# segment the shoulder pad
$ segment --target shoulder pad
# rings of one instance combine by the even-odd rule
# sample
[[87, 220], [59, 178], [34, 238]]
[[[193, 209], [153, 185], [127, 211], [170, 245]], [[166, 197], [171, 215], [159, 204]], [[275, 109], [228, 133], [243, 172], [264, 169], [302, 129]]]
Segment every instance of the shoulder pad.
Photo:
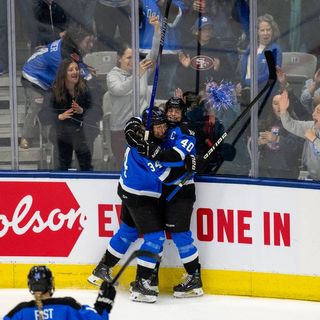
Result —
[[33, 299], [32, 301], [26, 302], [22, 302], [20, 303], [9, 312], [6, 316], [10, 318], [14, 318], [12, 317], [18, 312], [25, 308], [31, 307], [35, 306], [35, 302]]
[[78, 310], [81, 309], [82, 305], [73, 298], [71, 297], [61, 297], [57, 298], [51, 298], [43, 300], [43, 305], [49, 305], [53, 304], [60, 305], [67, 305], [74, 309]]
[[194, 131], [190, 129], [188, 124], [183, 123], [180, 127], [181, 132], [184, 134], [190, 135], [191, 136], [195, 136], [195, 132]]

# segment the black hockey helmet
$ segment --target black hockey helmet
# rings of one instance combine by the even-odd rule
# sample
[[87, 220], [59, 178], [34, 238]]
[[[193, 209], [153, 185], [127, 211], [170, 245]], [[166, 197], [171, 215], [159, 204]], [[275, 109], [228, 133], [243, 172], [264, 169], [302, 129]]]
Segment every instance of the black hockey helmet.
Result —
[[54, 291], [54, 282], [52, 273], [49, 268], [43, 265], [39, 266], [33, 266], [30, 270], [28, 276], [28, 285], [29, 289], [32, 294], [35, 292], [40, 292], [44, 293], [48, 292], [52, 295]]
[[[151, 113], [150, 124], [150, 129], [153, 125], [157, 125], [162, 124], [167, 122], [166, 115], [164, 111], [160, 108], [156, 106], [155, 105], [152, 109]], [[149, 113], [149, 108], [147, 108], [143, 111], [142, 116], [142, 121], [144, 126], [145, 126], [146, 128], [148, 119]]]
[[175, 108], [180, 109], [182, 112], [182, 116], [184, 116], [186, 109], [186, 105], [182, 99], [181, 98], [173, 97], [172, 97], [166, 102], [165, 107], [165, 111], [167, 114], [168, 109]]
[[[178, 124], [179, 124], [185, 121], [186, 105], [182, 99], [181, 98], [173, 97], [166, 102], [165, 107], [165, 111], [167, 118], [169, 126], [174, 127]], [[181, 118], [179, 119], [175, 117], [177, 116], [168, 115], [168, 110], [174, 108], [180, 110], [181, 110]]]

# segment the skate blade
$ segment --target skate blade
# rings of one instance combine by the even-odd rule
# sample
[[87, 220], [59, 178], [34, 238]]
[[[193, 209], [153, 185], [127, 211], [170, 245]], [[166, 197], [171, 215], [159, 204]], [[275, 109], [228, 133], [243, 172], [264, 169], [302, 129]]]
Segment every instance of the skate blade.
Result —
[[156, 302], [157, 298], [156, 296], [150, 295], [144, 295], [140, 293], [136, 292], [131, 292], [131, 294], [129, 298], [131, 301], [138, 302], [152, 303]]
[[99, 286], [102, 284], [103, 280], [95, 276], [96, 275], [91, 274], [87, 279], [88, 282], [94, 285]]
[[186, 292], [174, 292], [173, 295], [176, 298], [183, 298], [196, 297], [203, 296], [204, 293], [202, 288], [197, 288]]

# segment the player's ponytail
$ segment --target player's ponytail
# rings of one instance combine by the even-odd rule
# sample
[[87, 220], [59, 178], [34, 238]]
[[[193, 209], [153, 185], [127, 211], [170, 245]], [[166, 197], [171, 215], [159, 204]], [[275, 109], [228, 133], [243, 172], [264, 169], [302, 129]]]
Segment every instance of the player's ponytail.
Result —
[[44, 320], [43, 304], [42, 301], [42, 292], [35, 292], [34, 295], [35, 299], [35, 303], [38, 308], [38, 319], [40, 320]]

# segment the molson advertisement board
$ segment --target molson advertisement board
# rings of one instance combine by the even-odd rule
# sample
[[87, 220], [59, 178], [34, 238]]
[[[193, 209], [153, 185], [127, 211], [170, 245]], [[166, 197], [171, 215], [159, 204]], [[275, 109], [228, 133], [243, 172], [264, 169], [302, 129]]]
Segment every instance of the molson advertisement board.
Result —
[[[320, 234], [319, 230], [320, 220], [318, 201], [319, 190], [309, 189], [212, 182], [196, 182], [197, 197], [191, 223], [191, 229], [199, 253], [206, 293], [240, 294], [262, 296], [289, 297], [316, 300], [320, 299]], [[41, 263], [74, 268], [88, 274], [104, 253], [110, 239], [119, 228], [121, 211], [121, 202], [117, 194], [117, 179], [73, 179], [15, 178], [9, 179], [1, 178], [0, 184], [0, 275], [3, 268], [10, 268], [13, 284], [17, 274], [14, 268]], [[175, 246], [168, 233], [161, 265], [163, 273], [175, 274], [182, 266]], [[139, 239], [130, 250], [138, 249], [143, 239]]]

